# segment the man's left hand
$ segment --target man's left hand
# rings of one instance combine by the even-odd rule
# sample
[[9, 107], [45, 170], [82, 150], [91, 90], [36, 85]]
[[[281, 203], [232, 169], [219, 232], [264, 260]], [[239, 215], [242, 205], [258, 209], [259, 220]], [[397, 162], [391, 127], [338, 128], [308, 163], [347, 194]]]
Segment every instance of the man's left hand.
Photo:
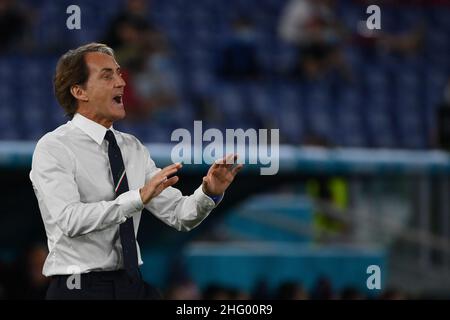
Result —
[[206, 176], [203, 177], [203, 181], [202, 185], [204, 193], [211, 196], [217, 196], [222, 195], [229, 186], [234, 179], [236, 175], [242, 168], [244, 164], [236, 164], [237, 154], [232, 154], [216, 161], [209, 169]]

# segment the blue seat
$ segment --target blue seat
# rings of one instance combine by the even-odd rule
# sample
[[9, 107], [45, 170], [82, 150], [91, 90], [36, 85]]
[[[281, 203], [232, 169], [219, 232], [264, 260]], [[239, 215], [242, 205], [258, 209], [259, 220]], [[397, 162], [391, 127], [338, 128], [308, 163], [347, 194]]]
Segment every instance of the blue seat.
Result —
[[304, 133], [302, 119], [301, 114], [297, 108], [290, 106], [281, 105], [279, 113], [277, 113], [278, 122], [280, 131], [280, 135], [286, 139], [285, 143], [298, 144], [302, 139]]
[[214, 89], [215, 85], [215, 80], [213, 76], [209, 70], [203, 66], [191, 66], [189, 77], [188, 75], [189, 81], [189, 87], [192, 92], [195, 93], [210, 95]]
[[15, 64], [13, 59], [3, 58], [4, 59], [0, 59], [0, 80], [3, 85], [2, 86], [7, 86], [12, 82], [10, 81], [14, 78], [13, 76], [15, 73]]
[[361, 123], [359, 118], [350, 121], [346, 120], [341, 120], [339, 129], [334, 135], [337, 139], [336, 143], [341, 146], [348, 147], [367, 147], [368, 143], [367, 137], [366, 133], [364, 129], [364, 125]]
[[259, 85], [251, 85], [247, 88], [249, 89], [249, 98], [250, 104], [252, 109], [255, 114], [259, 114], [266, 117], [272, 117], [273, 113], [274, 97], [270, 92], [271, 88], [267, 86]]
[[396, 147], [398, 143], [393, 130], [393, 125], [391, 116], [389, 112], [385, 109], [378, 109], [375, 108], [367, 110], [365, 123], [367, 123], [368, 134], [372, 143], [376, 147], [390, 147], [388, 148]]
[[223, 114], [230, 119], [236, 119], [242, 117], [246, 108], [244, 102], [244, 97], [241, 92], [236, 85], [222, 85], [217, 87], [216, 88], [216, 101], [219, 111]]

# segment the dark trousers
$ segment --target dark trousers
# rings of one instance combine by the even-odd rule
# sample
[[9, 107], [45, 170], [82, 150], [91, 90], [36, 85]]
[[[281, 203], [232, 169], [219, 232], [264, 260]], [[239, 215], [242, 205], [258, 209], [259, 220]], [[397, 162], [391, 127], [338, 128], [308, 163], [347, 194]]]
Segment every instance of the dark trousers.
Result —
[[[140, 272], [138, 278], [130, 278], [124, 270], [115, 271], [93, 272], [77, 275], [61, 275], [53, 276], [50, 282], [46, 297], [47, 300], [112, 300], [145, 300], [162, 299], [161, 294], [154, 288], [143, 280]], [[77, 276], [81, 277], [79, 283], [75, 280]]]

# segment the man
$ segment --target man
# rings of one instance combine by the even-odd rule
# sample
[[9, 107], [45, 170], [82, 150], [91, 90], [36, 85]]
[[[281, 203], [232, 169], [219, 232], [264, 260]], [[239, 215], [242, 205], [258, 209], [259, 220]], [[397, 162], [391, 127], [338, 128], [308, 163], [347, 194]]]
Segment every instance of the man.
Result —
[[114, 130], [112, 123], [126, 117], [122, 98], [125, 85], [112, 50], [103, 44], [92, 43], [69, 51], [61, 57], [57, 65], [54, 81], [55, 94], [58, 101], [72, 120], [41, 138], [34, 152], [30, 177], [39, 205], [48, 238], [49, 254], [44, 265], [43, 274], [52, 277], [47, 294], [47, 299], [137, 299], [158, 298], [159, 294], [142, 280], [139, 267], [142, 262], [136, 238], [141, 212], [144, 207], [165, 223], [181, 231], [188, 231], [197, 226], [219, 202], [242, 165], [227, 164], [236, 160], [236, 155], [218, 161], [211, 166], [200, 187], [190, 196], [183, 196], [180, 191], [172, 187], [178, 180], [176, 173], [181, 167], [180, 162], [161, 169], [156, 167], [147, 150], [134, 136]]
[[342, 51], [342, 44], [345, 38], [345, 31], [341, 26], [335, 12], [336, 0], [290, 0], [286, 5], [280, 18], [279, 33], [282, 39], [287, 43], [297, 47], [297, 56], [292, 75], [306, 78], [308, 80], [312, 80], [322, 78], [329, 72], [335, 70], [339, 72], [345, 79], [350, 80], [351, 76], [351, 71], [348, 64], [344, 58]]

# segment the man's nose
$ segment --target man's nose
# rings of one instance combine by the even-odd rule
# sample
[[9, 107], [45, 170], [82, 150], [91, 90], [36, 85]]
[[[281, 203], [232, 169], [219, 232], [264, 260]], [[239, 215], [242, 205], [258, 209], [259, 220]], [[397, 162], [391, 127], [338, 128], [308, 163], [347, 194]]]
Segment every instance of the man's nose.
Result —
[[122, 77], [122, 76], [119, 75], [116, 81], [116, 82], [115, 86], [118, 87], [124, 87], [126, 86], [126, 82], [125, 81]]

